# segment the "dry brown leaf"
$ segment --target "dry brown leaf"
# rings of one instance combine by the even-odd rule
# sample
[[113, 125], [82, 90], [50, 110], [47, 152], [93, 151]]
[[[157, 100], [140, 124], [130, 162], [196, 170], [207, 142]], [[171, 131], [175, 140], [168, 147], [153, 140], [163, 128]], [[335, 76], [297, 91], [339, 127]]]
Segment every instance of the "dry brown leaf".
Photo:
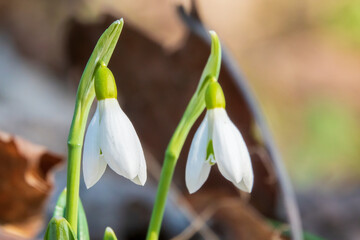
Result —
[[52, 172], [54, 167], [63, 161], [63, 157], [49, 152], [42, 146], [36, 145], [17, 137], [14, 137], [6, 133], [0, 132], [0, 207], [0, 218], [1, 230], [10, 233], [20, 236], [30, 238], [36, 235], [42, 226], [42, 219], [45, 202], [49, 196], [53, 185], [52, 180]]

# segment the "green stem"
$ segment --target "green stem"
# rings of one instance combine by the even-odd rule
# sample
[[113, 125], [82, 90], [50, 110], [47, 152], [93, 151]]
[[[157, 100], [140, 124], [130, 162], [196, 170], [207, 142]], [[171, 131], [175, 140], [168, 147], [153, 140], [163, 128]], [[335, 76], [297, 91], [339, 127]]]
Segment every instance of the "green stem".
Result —
[[156, 240], [158, 239], [165, 208], [167, 196], [169, 191], [173, 175], [178, 158], [189, 131], [197, 117], [194, 120], [191, 124], [184, 124], [187, 122], [185, 117], [183, 117], [178, 126], [169, 144], [165, 154], [164, 164], [162, 168], [160, 179], [153, 211], [150, 222], [147, 240]]
[[82, 145], [79, 145], [68, 143], [68, 161], [67, 190], [67, 202], [66, 213], [66, 217], [71, 226], [73, 230], [75, 235], [77, 234], [77, 230], [78, 214], [77, 214], [79, 202], [79, 196], [78, 198], [79, 193], [80, 173], [81, 172], [77, 170], [81, 168], [81, 153]]
[[173, 135], [166, 150], [164, 162], [162, 169], [158, 188], [153, 210], [147, 235], [147, 240], [158, 240], [162, 221], [165, 209], [166, 201], [176, 164], [185, 141], [192, 126], [203, 111], [205, 107], [205, 91], [209, 83], [213, 80], [217, 80], [220, 71], [221, 59], [221, 48], [219, 40], [215, 32], [211, 31], [210, 34], [212, 42], [211, 47], [211, 53], [208, 60], [201, 77], [196, 91], [189, 103], [180, 122]]
[[93, 101], [94, 97], [92, 97], [85, 105], [83, 109], [81, 109], [81, 101], [77, 102], [72, 123], [70, 130], [68, 141], [68, 158], [67, 187], [66, 210], [65, 215], [76, 236], [77, 232], [78, 215], [79, 197], [80, 175], [81, 163], [82, 149], [86, 123], [91, 105]]
[[[172, 179], [176, 164], [185, 141], [188, 134], [190, 130], [194, 123], [201, 113], [201, 111], [197, 114], [188, 119], [186, 113], [189, 111], [185, 111], [184, 117], [181, 120], [171, 139], [166, 151], [165, 156], [164, 162], [161, 173], [155, 201], [146, 240], [158, 240], [166, 203], [167, 197], [170, 187]], [[202, 110], [206, 106], [203, 102]], [[189, 110], [189, 106], [192, 104], [189, 104], [187, 110]]]
[[159, 238], [159, 234], [164, 213], [166, 202], [167, 196], [170, 186], [177, 160], [174, 156], [170, 154], [166, 154], [162, 170], [159, 184], [156, 198], [156, 202], [154, 206], [153, 212], [150, 223], [147, 238], [147, 240], [156, 240]]

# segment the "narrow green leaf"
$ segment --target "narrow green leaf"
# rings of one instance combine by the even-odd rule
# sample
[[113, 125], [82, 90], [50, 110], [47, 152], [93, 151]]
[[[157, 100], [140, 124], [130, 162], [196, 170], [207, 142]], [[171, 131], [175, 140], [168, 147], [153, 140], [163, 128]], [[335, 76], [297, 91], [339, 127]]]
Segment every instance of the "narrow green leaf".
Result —
[[44, 237], [44, 240], [76, 240], [76, 239], [70, 225], [66, 220], [65, 218], [61, 217], [53, 217], [50, 221], [48, 225], [48, 227]]
[[[78, 216], [77, 235], [77, 239], [80, 240], [89, 240], [89, 233], [87, 221], [86, 216], [81, 200], [79, 201]], [[62, 193], [60, 195], [56, 204], [54, 212], [53, 217], [65, 217], [66, 205], [66, 194], [67, 192], [65, 188]]]
[[89, 234], [88, 225], [86, 216], [81, 200], [79, 201], [78, 222], [78, 227], [77, 236], [78, 240], [88, 240], [90, 239]]
[[103, 240], [117, 240], [117, 238], [113, 230], [109, 227], [108, 226], [105, 230], [104, 236]]
[[65, 217], [66, 198], [66, 194], [67, 192], [66, 187], [60, 195], [57, 201], [53, 215], [53, 217]]

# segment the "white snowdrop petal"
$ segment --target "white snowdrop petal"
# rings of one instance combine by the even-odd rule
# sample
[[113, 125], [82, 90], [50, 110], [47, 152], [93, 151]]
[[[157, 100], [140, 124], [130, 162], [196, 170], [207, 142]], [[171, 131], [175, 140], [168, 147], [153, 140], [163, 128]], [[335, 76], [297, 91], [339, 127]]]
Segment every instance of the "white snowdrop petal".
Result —
[[99, 132], [99, 137], [100, 141], [99, 144], [105, 160], [112, 169], [117, 173], [129, 179], [133, 179], [138, 175], [141, 161], [139, 153], [142, 149], [133, 125], [119, 106], [117, 99], [107, 99], [99, 101], [100, 106], [101, 118]]
[[246, 185], [244, 181], [243, 180], [238, 183], [233, 182], [234, 185], [239, 189], [245, 192], [246, 192], [250, 193], [252, 189], [253, 188], [250, 188]]
[[191, 144], [186, 166], [186, 174], [185, 178], [187, 187], [190, 193], [196, 192], [204, 183], [207, 179], [210, 173], [211, 165], [206, 161], [206, 157], [208, 140], [208, 124], [207, 115], [205, 117], [195, 134]]
[[133, 179], [131, 179], [131, 181], [138, 185], [144, 186], [143, 185], [145, 184], [142, 184], [140, 180], [139, 175], [138, 175]]
[[[254, 181], [254, 177], [251, 160], [250, 155], [245, 142], [240, 132], [239, 131], [240, 136], [237, 143], [238, 145], [238, 149], [240, 150], [241, 154], [241, 159], [240, 157], [242, 169], [242, 181], [241, 181], [244, 186], [246, 190], [242, 189], [240, 189], [247, 192], [251, 192], [253, 185]], [[236, 129], [237, 129], [235, 125], [233, 125]]]
[[215, 156], [218, 166], [220, 171], [224, 177], [232, 182], [239, 183], [242, 179], [245, 166], [244, 163], [251, 161], [246, 147], [242, 137], [239, 131], [229, 118], [224, 108], [216, 108], [208, 111], [210, 115], [211, 113], [214, 120], [213, 133], [213, 144]]
[[100, 156], [100, 149], [98, 143], [99, 118], [99, 117], [98, 107], [88, 127], [85, 138], [84, 142], [83, 159], [83, 170], [84, 180], [87, 188], [91, 187], [100, 179], [104, 172], [106, 168], [106, 163]]
[[[250, 193], [252, 191], [254, 180], [254, 176], [251, 161], [248, 153], [243, 155], [248, 155], [243, 157], [244, 161], [243, 175], [242, 182], [246, 190], [241, 189]], [[245, 143], [244, 144], [245, 146]]]
[[[140, 162], [138, 175], [133, 179], [131, 180], [136, 184], [144, 186], [147, 179], [147, 170], [146, 163], [144, 155], [142, 148], [141, 149], [140, 147], [141, 151], [139, 151]], [[140, 145], [140, 140], [139, 143]]]

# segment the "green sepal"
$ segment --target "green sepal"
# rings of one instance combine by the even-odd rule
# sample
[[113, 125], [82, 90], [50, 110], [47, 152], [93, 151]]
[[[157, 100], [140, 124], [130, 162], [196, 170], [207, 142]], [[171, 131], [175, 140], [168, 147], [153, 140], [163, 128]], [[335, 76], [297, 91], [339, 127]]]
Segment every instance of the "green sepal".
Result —
[[[88, 240], [90, 239], [89, 234], [88, 225], [85, 212], [80, 198], [79, 201], [78, 215], [77, 234], [77, 239], [80, 240]], [[56, 204], [55, 209], [53, 215], [53, 217], [65, 217], [66, 205], [66, 194], [67, 192], [65, 188], [62, 193], [60, 195]]]
[[222, 108], [226, 109], [225, 108], [226, 102], [225, 104], [225, 99], [223, 91], [219, 83], [214, 80], [211, 82], [210, 82], [206, 90], [205, 97], [206, 109]]
[[65, 218], [61, 217], [53, 217], [50, 221], [47, 228], [44, 238], [44, 240], [76, 240], [73, 230], [72, 230], [70, 225], [66, 220]]
[[117, 240], [117, 238], [113, 230], [109, 227], [108, 226], [105, 230], [104, 236], [103, 240]]
[[95, 91], [97, 99], [98, 100], [102, 100], [110, 98], [117, 98], [117, 89], [114, 77], [110, 69], [106, 66], [104, 62], [101, 62], [97, 69], [95, 73]]

